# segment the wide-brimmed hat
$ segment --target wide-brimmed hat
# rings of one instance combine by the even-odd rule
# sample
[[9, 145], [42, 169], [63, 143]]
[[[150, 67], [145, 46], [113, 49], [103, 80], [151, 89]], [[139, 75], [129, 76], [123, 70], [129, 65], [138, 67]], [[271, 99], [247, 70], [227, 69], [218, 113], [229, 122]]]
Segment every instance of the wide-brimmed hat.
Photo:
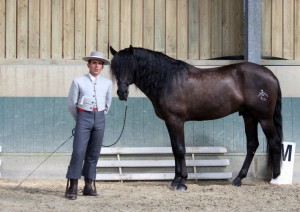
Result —
[[82, 59], [88, 62], [90, 60], [98, 60], [102, 61], [104, 65], [109, 65], [110, 63], [111, 62], [107, 59], [105, 57], [104, 53], [96, 51], [92, 52], [91, 52], [90, 56], [83, 57]]

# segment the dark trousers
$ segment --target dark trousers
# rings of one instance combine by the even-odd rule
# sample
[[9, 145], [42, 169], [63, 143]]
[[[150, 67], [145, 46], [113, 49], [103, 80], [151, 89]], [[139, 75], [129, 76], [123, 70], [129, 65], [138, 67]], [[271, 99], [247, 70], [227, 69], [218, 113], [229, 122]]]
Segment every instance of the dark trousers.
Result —
[[105, 124], [105, 116], [103, 111], [80, 111], [77, 115], [75, 130], [73, 145], [73, 150], [70, 162], [66, 176], [69, 179], [79, 179], [83, 176], [90, 179], [96, 179], [96, 167], [100, 153], [101, 148], [104, 134]]

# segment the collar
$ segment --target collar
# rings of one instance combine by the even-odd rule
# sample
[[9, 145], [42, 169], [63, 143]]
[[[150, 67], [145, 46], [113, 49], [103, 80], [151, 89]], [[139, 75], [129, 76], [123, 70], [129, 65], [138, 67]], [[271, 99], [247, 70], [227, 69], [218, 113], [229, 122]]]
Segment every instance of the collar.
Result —
[[99, 76], [97, 78], [92, 75], [89, 73], [88, 73], [91, 80], [93, 82], [97, 80]]

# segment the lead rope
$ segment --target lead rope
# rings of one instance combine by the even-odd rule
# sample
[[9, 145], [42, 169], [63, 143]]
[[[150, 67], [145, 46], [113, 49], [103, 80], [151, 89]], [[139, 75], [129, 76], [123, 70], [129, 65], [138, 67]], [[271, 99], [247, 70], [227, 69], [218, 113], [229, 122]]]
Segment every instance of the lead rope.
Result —
[[113, 143], [109, 145], [104, 145], [102, 144], [103, 147], [110, 147], [116, 144], [120, 139], [124, 131], [126, 119], [127, 113], [127, 106], [128, 108], [127, 103], [127, 99], [125, 103], [125, 108], [124, 117], [123, 126], [120, 134], [117, 140]]
[[58, 147], [46, 158], [30, 173], [27, 177], [18, 184], [15, 188], [16, 189], [21, 186], [23, 182], [27, 180], [39, 167], [44, 163], [56, 152], [68, 141], [74, 136], [75, 130], [74, 128], [72, 131], [72, 135], [66, 140]]
[[[67, 142], [73, 137], [75, 133], [75, 129], [72, 130], [72, 135], [59, 146], [47, 157], [37, 166], [34, 170], [15, 187], [15, 189], [18, 189], [32, 174], [43, 164], [55, 153]], [[106, 145], [101, 145], [104, 147], [110, 147], [116, 144], [120, 139], [124, 131], [126, 119], [127, 113], [127, 102], [126, 100], [125, 107], [125, 111], [123, 125], [122, 130], [119, 137], [118, 138], [115, 142], [110, 145], [104, 146]]]

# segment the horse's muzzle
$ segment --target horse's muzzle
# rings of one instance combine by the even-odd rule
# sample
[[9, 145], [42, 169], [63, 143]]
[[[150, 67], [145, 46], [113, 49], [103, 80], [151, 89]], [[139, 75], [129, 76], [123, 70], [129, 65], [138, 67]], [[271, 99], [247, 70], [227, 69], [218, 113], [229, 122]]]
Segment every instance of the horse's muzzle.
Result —
[[122, 100], [127, 101], [128, 95], [129, 93], [127, 89], [126, 90], [122, 90], [118, 89], [117, 92], [117, 94], [120, 100]]

